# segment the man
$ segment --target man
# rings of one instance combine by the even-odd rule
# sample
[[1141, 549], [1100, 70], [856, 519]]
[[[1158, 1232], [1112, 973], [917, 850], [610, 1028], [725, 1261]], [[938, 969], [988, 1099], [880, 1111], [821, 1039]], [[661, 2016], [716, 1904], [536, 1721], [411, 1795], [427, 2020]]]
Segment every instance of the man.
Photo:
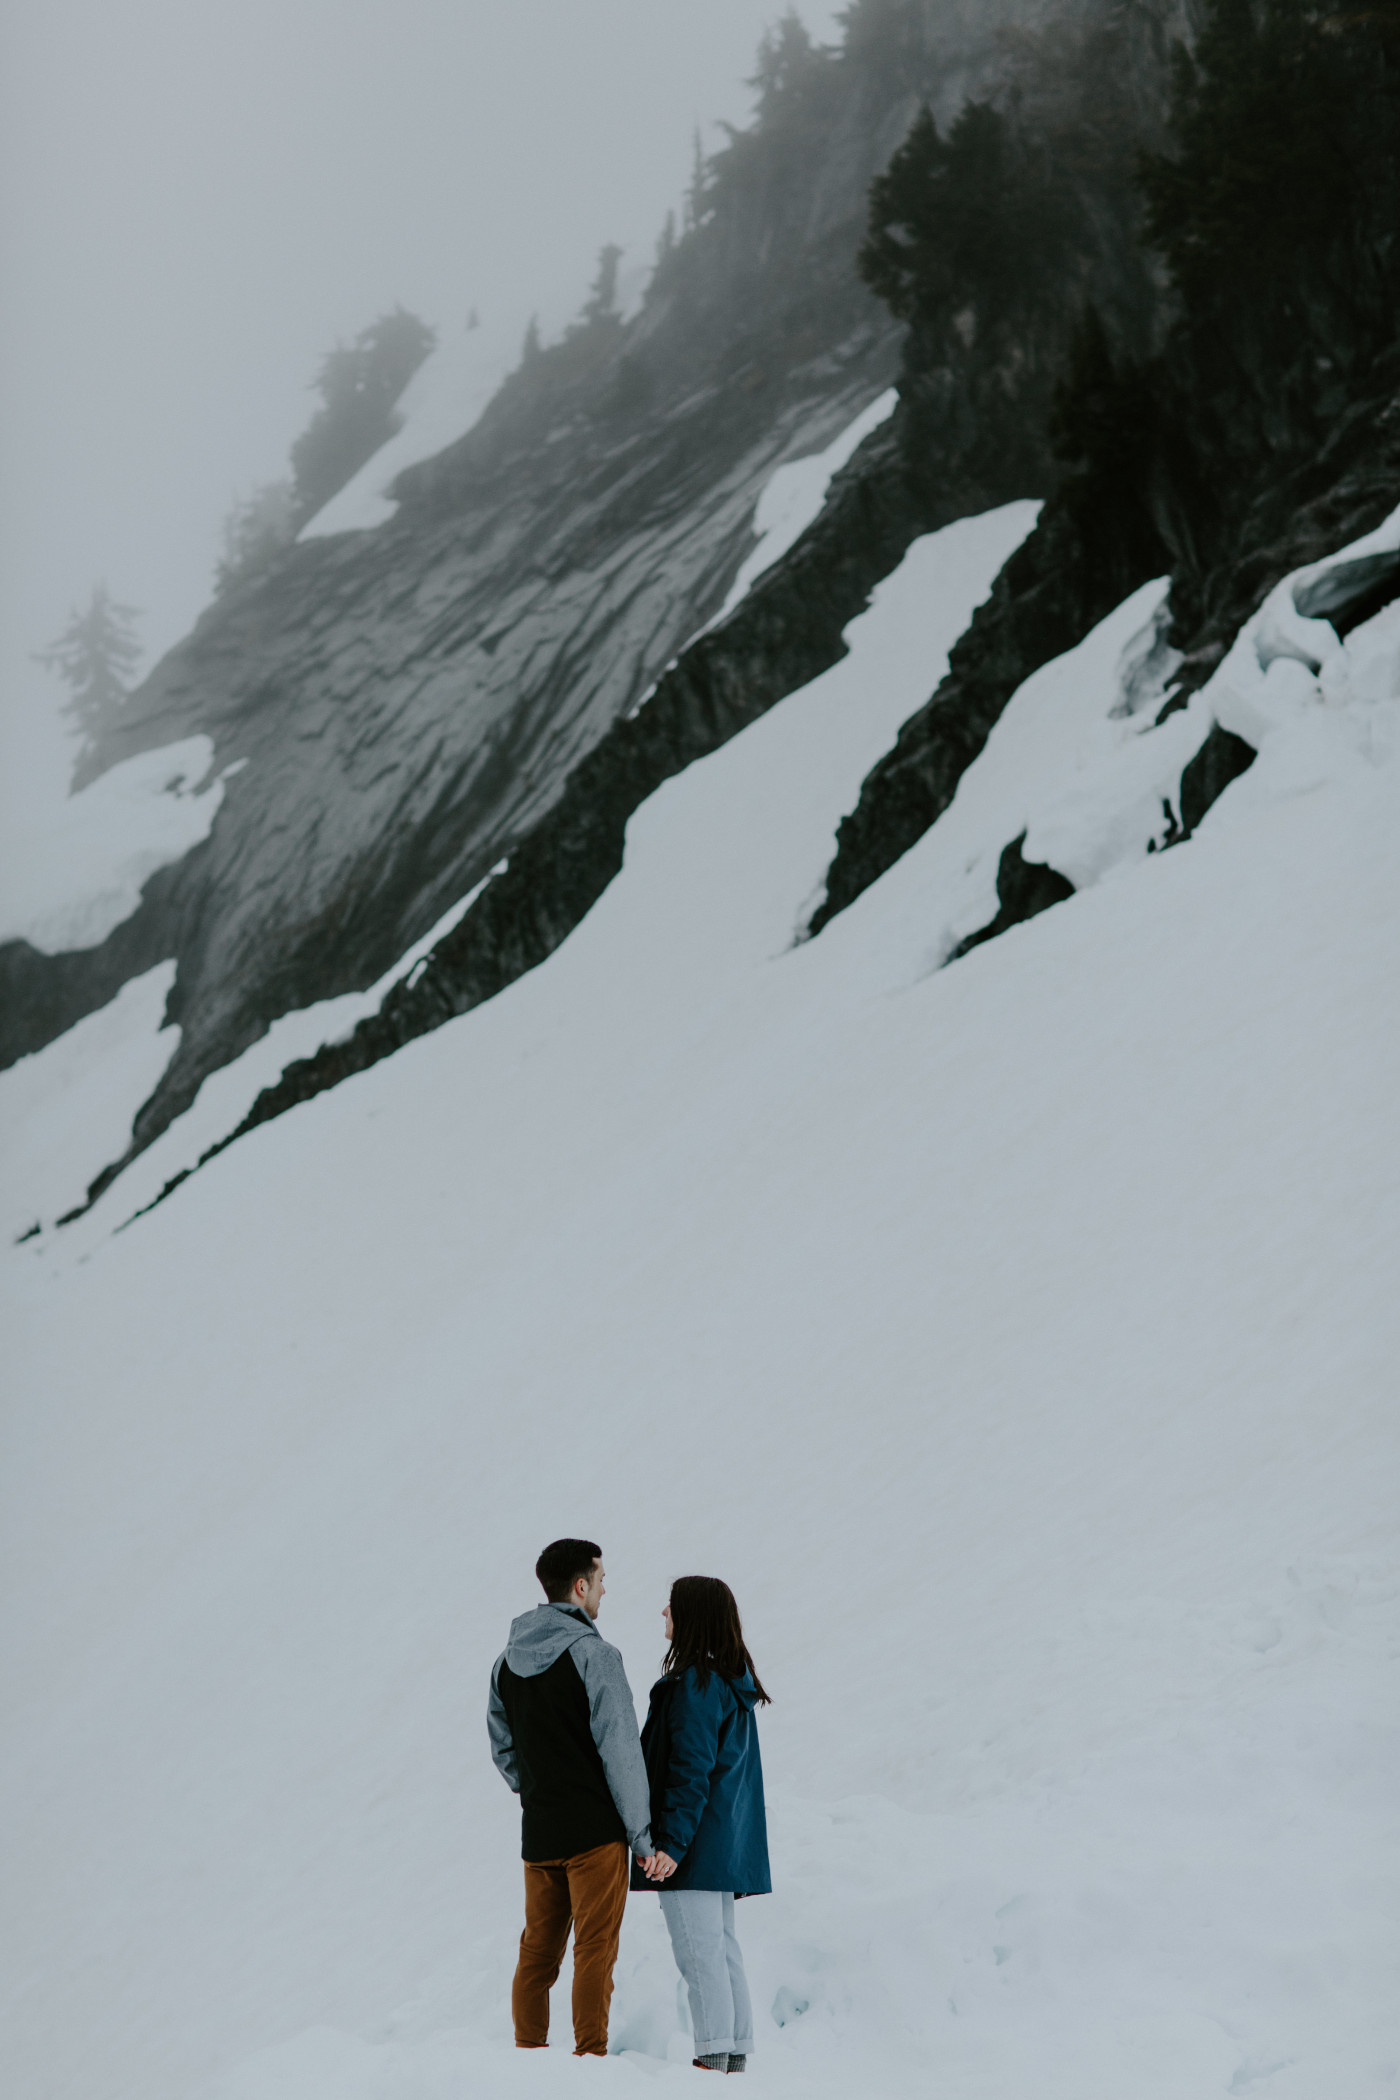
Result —
[[550, 1988], [557, 1977], [572, 1924], [574, 1935], [573, 2017], [576, 2055], [606, 2055], [613, 1976], [630, 1876], [629, 1849], [653, 1879], [659, 1869], [649, 1829], [649, 1790], [632, 1699], [619, 1652], [598, 1635], [596, 1620], [605, 1588], [600, 1548], [594, 1542], [563, 1538], [546, 1547], [535, 1567], [548, 1601], [512, 1621], [509, 1643], [493, 1669], [487, 1723], [493, 1760], [521, 1802], [526, 1916], [511, 1998], [517, 2048], [547, 2047]]

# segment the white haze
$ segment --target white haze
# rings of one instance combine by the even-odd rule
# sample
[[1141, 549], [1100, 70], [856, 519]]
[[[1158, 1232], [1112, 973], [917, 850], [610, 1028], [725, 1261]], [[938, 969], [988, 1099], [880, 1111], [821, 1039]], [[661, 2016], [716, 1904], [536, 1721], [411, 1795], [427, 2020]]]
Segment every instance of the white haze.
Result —
[[[207, 598], [224, 517], [236, 498], [285, 471], [287, 449], [312, 411], [308, 389], [324, 352], [400, 301], [455, 340], [472, 312], [522, 331], [535, 310], [548, 337], [579, 308], [605, 241], [624, 246], [624, 277], [649, 262], [657, 231], [687, 183], [695, 124], [713, 148], [718, 120], [746, 121], [754, 53], [779, 0], [207, 0], [9, 0], [0, 30], [0, 734], [0, 820], [63, 791], [69, 754], [57, 727], [58, 683], [32, 660], [98, 579], [140, 609], [148, 663], [187, 629]], [[804, 0], [801, 14], [817, 38], [836, 40], [836, 5]]]

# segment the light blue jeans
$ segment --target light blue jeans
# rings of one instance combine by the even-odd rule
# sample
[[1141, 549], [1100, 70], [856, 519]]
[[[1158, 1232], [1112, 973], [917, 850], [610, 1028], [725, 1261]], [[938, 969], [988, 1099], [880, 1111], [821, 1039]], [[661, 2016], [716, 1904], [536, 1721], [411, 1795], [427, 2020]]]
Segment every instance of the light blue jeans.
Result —
[[672, 1891], [663, 1888], [658, 1895], [678, 1967], [688, 1990], [696, 2056], [727, 2052], [746, 2056], [753, 2050], [753, 2027], [750, 1997], [740, 1947], [734, 1932], [734, 1894], [701, 1889]]

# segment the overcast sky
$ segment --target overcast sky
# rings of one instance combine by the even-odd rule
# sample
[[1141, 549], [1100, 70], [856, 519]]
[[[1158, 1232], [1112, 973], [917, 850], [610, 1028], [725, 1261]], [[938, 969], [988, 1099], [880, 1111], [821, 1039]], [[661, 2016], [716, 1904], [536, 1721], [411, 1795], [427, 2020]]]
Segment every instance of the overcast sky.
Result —
[[[99, 579], [142, 611], [148, 663], [186, 629], [207, 598], [224, 516], [237, 496], [285, 471], [287, 449], [314, 406], [308, 388], [324, 352], [400, 301], [451, 338], [471, 312], [520, 328], [536, 309], [548, 336], [582, 303], [602, 244], [614, 239], [640, 264], [687, 183], [695, 123], [717, 144], [716, 119], [745, 120], [753, 52], [784, 0], [4, 0], [0, 28], [0, 720], [7, 777], [53, 775], [59, 749], [46, 728], [61, 691], [31, 659]], [[799, 11], [816, 37], [835, 41], [840, 0], [800, 0]]]

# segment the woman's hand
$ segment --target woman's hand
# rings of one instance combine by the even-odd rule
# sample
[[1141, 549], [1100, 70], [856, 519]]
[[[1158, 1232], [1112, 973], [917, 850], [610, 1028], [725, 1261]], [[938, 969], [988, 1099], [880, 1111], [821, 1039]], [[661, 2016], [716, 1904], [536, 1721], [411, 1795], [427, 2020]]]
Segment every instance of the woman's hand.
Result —
[[645, 1873], [649, 1879], [659, 1882], [670, 1878], [677, 1870], [677, 1862], [664, 1852], [659, 1851], [643, 1863]]

